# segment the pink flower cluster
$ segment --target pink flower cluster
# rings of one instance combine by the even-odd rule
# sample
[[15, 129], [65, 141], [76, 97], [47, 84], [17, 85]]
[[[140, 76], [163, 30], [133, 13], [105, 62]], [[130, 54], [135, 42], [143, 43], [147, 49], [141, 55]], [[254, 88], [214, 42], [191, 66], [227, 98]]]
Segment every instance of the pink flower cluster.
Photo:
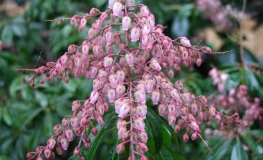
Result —
[[214, 23], [217, 28], [224, 30], [230, 28], [234, 25], [231, 22], [229, 17], [228, 16], [228, 12], [224, 6], [222, 5], [220, 0], [196, 0], [197, 7], [203, 12], [205, 18], [210, 20]]
[[[88, 80], [93, 79], [93, 89], [88, 99], [84, 100], [77, 100], [72, 103], [72, 107], [73, 115], [63, 119], [61, 124], [56, 125], [54, 128], [55, 135], [48, 141], [46, 146], [37, 147], [36, 151], [27, 153], [27, 159], [37, 158], [39, 160], [43, 151], [46, 158], [54, 158], [55, 153], [51, 150], [56, 146], [57, 154], [62, 154], [63, 150], [67, 150], [70, 141], [76, 136], [80, 136], [80, 141], [73, 154], [84, 159], [79, 151], [83, 143], [85, 149], [89, 149], [90, 135], [86, 132], [87, 128], [92, 127], [91, 133], [96, 136], [98, 131], [93, 122], [96, 121], [100, 126], [104, 125], [103, 114], [109, 110], [109, 104], [113, 104], [119, 119], [117, 123], [118, 135], [120, 142], [116, 149], [118, 154], [122, 153], [127, 143], [131, 144], [129, 160], [134, 160], [137, 154], [141, 160], [146, 160], [147, 158], [144, 153], [148, 151], [146, 143], [148, 139], [147, 133], [145, 131], [145, 119], [147, 114], [148, 106], [145, 106], [148, 94], [153, 104], [157, 106], [159, 115], [167, 117], [169, 125], [173, 126], [175, 133], [183, 128], [187, 128], [187, 133], [183, 136], [184, 142], [188, 141], [190, 132], [192, 133], [191, 138], [193, 140], [197, 139], [201, 132], [199, 125], [203, 122], [208, 122], [212, 117], [220, 121], [222, 115], [220, 112], [216, 112], [215, 107], [207, 104], [207, 100], [205, 96], [196, 96], [184, 89], [182, 81], [178, 80], [173, 84], [168, 77], [174, 77], [174, 72], [181, 72], [181, 62], [186, 68], [190, 65], [192, 60], [196, 60], [197, 65], [200, 66], [202, 62], [201, 53], [211, 53], [211, 49], [207, 47], [200, 47], [192, 46], [189, 40], [183, 36], [173, 40], [162, 33], [165, 28], [161, 25], [155, 25], [155, 20], [154, 16], [144, 4], [134, 5], [134, 0], [121, 1], [113, 0], [109, 0], [109, 10], [102, 12], [93, 7], [90, 12], [83, 16], [75, 15], [70, 19], [70, 23], [77, 26], [80, 33], [86, 25], [88, 20], [93, 21], [88, 33], [87, 37], [80, 46], [72, 44], [68, 46], [68, 50], [55, 62], [49, 62], [44, 66], [35, 69], [35, 75], [30, 78], [28, 82], [35, 86], [35, 78], [40, 75], [40, 84], [47, 82], [55, 78], [68, 82], [69, 78], [68, 74], [72, 74], [75, 78], [84, 77]], [[138, 8], [138, 12], [131, 12], [135, 7]], [[166, 70], [168, 76], [164, 74]]]
[[226, 73], [222, 72], [216, 68], [211, 69], [209, 72], [209, 74], [212, 78], [214, 86], [215, 85], [217, 85], [218, 91], [222, 93], [226, 92], [225, 91], [225, 84], [227, 79], [229, 75]]
[[[249, 96], [247, 86], [243, 85], [239, 85], [237, 88], [233, 88], [227, 93], [226, 93], [224, 88], [225, 84], [225, 81], [228, 76], [229, 75], [215, 68], [213, 68], [209, 73], [213, 80], [215, 86], [216, 84], [218, 88], [218, 90], [221, 94], [212, 98], [211, 103], [212, 104], [218, 109], [225, 109], [221, 112], [233, 113], [233, 116], [229, 117], [224, 117], [225, 121], [224, 125], [228, 126], [234, 121], [238, 121], [241, 123], [245, 124], [245, 126], [249, 125], [253, 125], [254, 121], [257, 120], [262, 120], [263, 109], [260, 105], [260, 99], [258, 98], [253, 98]], [[246, 131], [245, 127], [240, 125], [235, 127], [235, 130], [231, 130], [226, 128], [222, 129], [219, 131], [214, 131], [214, 134], [218, 135], [227, 134], [227, 137], [232, 137], [238, 134], [242, 133]], [[239, 117], [237, 113], [242, 113], [243, 117]]]

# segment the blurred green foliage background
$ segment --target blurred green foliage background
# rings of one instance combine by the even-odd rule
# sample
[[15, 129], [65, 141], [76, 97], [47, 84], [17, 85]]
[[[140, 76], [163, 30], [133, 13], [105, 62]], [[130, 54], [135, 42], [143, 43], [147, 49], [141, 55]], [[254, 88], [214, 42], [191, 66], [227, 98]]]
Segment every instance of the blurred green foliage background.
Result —
[[[20, 69], [33, 69], [45, 64], [47, 61], [54, 61], [65, 52], [69, 44], [79, 44], [86, 38], [86, 34], [88, 27], [83, 32], [78, 33], [76, 27], [71, 26], [68, 21], [64, 21], [58, 26], [57, 21], [51, 22], [45, 21], [65, 17], [70, 17], [76, 14], [83, 15], [93, 7], [103, 10], [107, 9], [107, 0], [18, 0], [14, 1], [8, 0], [0, 0], [0, 39], [3, 44], [3, 49], [0, 53], [0, 160], [10, 159], [15, 160], [20, 160], [25, 159], [26, 152], [30, 151], [34, 151], [36, 146], [41, 145], [45, 145], [47, 140], [53, 133], [53, 126], [61, 122], [62, 118], [71, 114], [71, 104], [73, 100], [87, 98], [91, 90], [92, 82], [88, 82], [84, 79], [71, 79], [68, 84], [54, 80], [47, 84], [39, 85], [33, 88], [25, 82], [33, 73], [19, 70]], [[232, 52], [224, 55], [216, 56], [204, 56], [205, 62], [199, 69], [194, 67], [190, 70], [183, 70], [181, 74], [176, 74], [174, 79], [180, 79], [184, 81], [187, 89], [197, 94], [210, 95], [215, 89], [211, 79], [208, 75], [211, 63], [231, 74], [227, 84], [228, 89], [235, 87], [242, 83], [249, 87], [249, 93], [253, 96], [263, 98], [263, 79], [262, 74], [258, 76], [253, 74], [250, 70], [231, 72], [231, 69], [238, 65], [239, 58], [237, 53], [238, 49], [236, 41], [232, 40], [223, 32], [216, 32], [219, 38], [223, 41], [223, 46], [218, 50], [222, 51], [233, 50]], [[213, 48], [214, 44], [205, 42], [199, 34], [204, 28], [208, 27], [215, 28], [211, 22], [203, 18], [202, 13], [198, 9], [194, 1], [188, 0], [137, 0], [136, 4], [145, 3], [156, 17], [156, 22], [167, 26], [165, 33], [173, 38], [180, 36], [186, 36], [190, 38], [194, 44], [203, 40], [201, 44], [208, 45]], [[235, 139], [225, 140], [221, 137], [207, 141], [215, 153], [214, 156], [209, 153], [201, 140], [193, 142], [183, 143], [181, 139], [183, 131], [177, 136], [179, 141], [180, 147], [176, 145], [170, 148], [175, 148], [176, 152], [186, 159], [196, 159], [197, 155], [201, 159], [228, 159], [232, 158], [233, 150], [238, 151], [244, 146], [248, 148], [246, 151], [242, 150], [243, 159], [260, 159], [263, 155], [263, 145], [262, 140], [263, 136], [262, 127], [262, 122], [256, 122], [248, 134], [248, 139], [237, 138]], [[259, 26], [261, 23], [263, 6], [262, 2], [256, 0], [254, 1], [248, 1], [247, 10], [258, 14], [253, 14]], [[114, 144], [110, 138], [104, 141], [105, 145], [102, 145], [102, 154], [96, 153], [97, 159], [103, 159], [107, 156]], [[244, 51], [244, 58], [246, 63], [259, 63], [257, 58], [246, 49]], [[72, 156], [72, 146], [67, 153], [56, 159], [66, 159]], [[238, 8], [242, 7], [242, 0], [236, 0], [235, 3], [225, 2], [231, 4]], [[172, 139], [166, 134], [166, 143]], [[240, 81], [241, 77], [246, 77], [246, 81]], [[15, 4], [15, 8], [10, 7], [10, 3]], [[255, 7], [260, 10], [253, 10]], [[110, 135], [111, 139], [115, 135]]]

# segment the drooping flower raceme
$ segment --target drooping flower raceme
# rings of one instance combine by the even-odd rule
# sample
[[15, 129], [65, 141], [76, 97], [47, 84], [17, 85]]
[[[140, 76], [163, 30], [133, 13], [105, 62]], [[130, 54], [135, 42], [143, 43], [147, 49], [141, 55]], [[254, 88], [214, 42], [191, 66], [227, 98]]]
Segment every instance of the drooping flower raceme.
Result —
[[[79, 46], [73, 44], [69, 45], [68, 50], [55, 62], [49, 62], [44, 66], [35, 69], [35, 75], [27, 81], [35, 86], [35, 78], [41, 75], [45, 76], [45, 81], [48, 82], [52, 79], [57, 78], [68, 83], [69, 79], [68, 73], [76, 77], [85, 77], [88, 81], [93, 79], [93, 89], [88, 99], [84, 100], [77, 100], [72, 103], [72, 107], [73, 115], [63, 119], [61, 124], [55, 125], [54, 130], [55, 135], [51, 137], [46, 146], [37, 148], [36, 152], [30, 152], [26, 155], [28, 159], [36, 158], [41, 159], [40, 154], [44, 152], [45, 158], [54, 158], [54, 153], [52, 150], [54, 147], [59, 155], [63, 154], [63, 150], [66, 150], [75, 136], [79, 136], [80, 140], [79, 144], [75, 149], [73, 154], [84, 159], [79, 152], [81, 145], [87, 150], [91, 141], [90, 135], [86, 132], [87, 128], [91, 128], [91, 132], [95, 137], [98, 133], [98, 129], [93, 124], [94, 120], [103, 127], [104, 123], [103, 115], [109, 110], [109, 104], [113, 104], [118, 118], [117, 124], [119, 143], [116, 148], [116, 153], [121, 154], [124, 150], [126, 144], [130, 143], [130, 155], [129, 159], [135, 159], [136, 155], [143, 159], [147, 159], [144, 153], [148, 151], [147, 143], [148, 137], [146, 130], [145, 119], [148, 113], [148, 107], [146, 104], [148, 94], [153, 103], [158, 109], [158, 114], [167, 118], [169, 125], [173, 126], [175, 133], [183, 128], [187, 128], [187, 132], [183, 137], [185, 143], [190, 138], [189, 134], [192, 134], [190, 139], [195, 140], [201, 134], [200, 123], [208, 121], [213, 118], [222, 116], [221, 112], [217, 112], [213, 106], [208, 105], [205, 96], [197, 96], [184, 89], [182, 81], [178, 80], [173, 84], [165, 73], [166, 70], [170, 78], [173, 77], [175, 72], [180, 72], [182, 64], [186, 67], [192, 64], [193, 60], [198, 59], [198, 66], [201, 65], [200, 58], [202, 53], [206, 52], [211, 54], [211, 49], [207, 47], [194, 47], [186, 37], [182, 37], [172, 40], [163, 33], [164, 27], [161, 25], [155, 25], [155, 19], [148, 7], [142, 4], [138, 5], [134, 5], [134, 0], [127, 0], [127, 2], [114, 0], [109, 0], [109, 9], [103, 12], [93, 8], [90, 12], [83, 16], [76, 15], [71, 18], [70, 23], [77, 26], [80, 32], [86, 25], [88, 20], [93, 22], [88, 32], [87, 38]], [[138, 12], [130, 12], [136, 7], [138, 8]], [[115, 22], [116, 19], [121, 19], [119, 23]]]

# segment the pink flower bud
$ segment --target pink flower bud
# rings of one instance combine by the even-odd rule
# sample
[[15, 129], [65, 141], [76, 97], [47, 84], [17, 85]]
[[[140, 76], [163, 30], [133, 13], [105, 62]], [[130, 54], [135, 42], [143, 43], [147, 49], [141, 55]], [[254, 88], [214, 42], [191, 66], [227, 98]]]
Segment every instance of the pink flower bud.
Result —
[[122, 17], [122, 13], [123, 5], [119, 2], [115, 2], [112, 9], [113, 11], [113, 15], [116, 16], [120, 17], [121, 18]]
[[158, 107], [158, 111], [159, 115], [163, 116], [166, 115], [166, 106], [163, 104], [159, 104]]
[[136, 108], [136, 115], [137, 115], [144, 119], [146, 118], [147, 110], [147, 106], [144, 104], [139, 104]]
[[212, 52], [211, 48], [207, 47], [203, 47], [202, 50], [202, 51], [206, 53], [211, 54]]
[[186, 92], [184, 93], [183, 93], [179, 96], [181, 96], [181, 98], [185, 104], [186, 105], [188, 105], [192, 103], [192, 101], [190, 93]]
[[103, 62], [105, 63], [103, 63], [105, 68], [106, 68], [112, 65], [113, 61], [113, 58], [111, 57], [105, 57]]
[[78, 31], [81, 32], [84, 27], [85, 27], [87, 23], [87, 19], [84, 17], [83, 17], [80, 22], [80, 23], [78, 27]]
[[204, 61], [200, 58], [199, 57], [196, 61], [196, 64], [199, 68], [203, 62]]
[[168, 113], [171, 115], [175, 115], [176, 113], [176, 108], [175, 104], [171, 103], [168, 105]]
[[140, 29], [137, 27], [133, 27], [131, 30], [131, 41], [133, 42], [137, 42], [139, 40], [140, 36]]
[[189, 124], [190, 127], [194, 130], [199, 133], [201, 133], [201, 129], [200, 131], [198, 124], [194, 121], [191, 121]]
[[129, 29], [131, 22], [131, 18], [128, 16], [124, 16], [122, 19], [122, 27], [124, 31], [127, 31]]
[[160, 97], [160, 92], [158, 90], [154, 90], [151, 94], [151, 98], [154, 105], [157, 105], [159, 103]]
[[138, 143], [138, 147], [141, 151], [146, 152], [148, 151], [148, 148], [146, 144], [144, 143]]
[[60, 133], [62, 130], [62, 126], [59, 124], [58, 124], [54, 126], [53, 130], [55, 135], [61, 134]]
[[191, 47], [191, 43], [190, 42], [186, 37], [182, 37], [180, 40], [180, 43], [187, 47]]
[[117, 0], [109, 0], [108, 3], [108, 8], [112, 9], [114, 4]]
[[196, 132], [192, 134], [191, 137], [192, 140], [196, 140], [198, 138], [198, 134]]
[[56, 143], [55, 139], [51, 138], [47, 141], [47, 145], [50, 150], [52, 150], [54, 147]]
[[183, 82], [179, 80], [178, 80], [174, 83], [174, 87], [179, 90], [183, 90]]
[[160, 71], [161, 69], [161, 67], [157, 60], [153, 59], [152, 59], [150, 63], [150, 67], [154, 69], [155, 70]]
[[138, 133], [138, 137], [142, 143], [146, 143], [148, 139], [147, 133], [143, 131], [142, 131]]
[[72, 130], [71, 129], [67, 129], [65, 132], [66, 138], [69, 140], [67, 141], [72, 141], [74, 139], [74, 135]]
[[174, 125], [174, 124], [176, 121], [176, 116], [174, 115], [168, 115], [168, 122], [170, 126]]
[[183, 136], [183, 140], [185, 143], [189, 140], [189, 136], [186, 132]]
[[199, 101], [203, 104], [207, 104], [207, 100], [205, 96], [201, 95], [200, 97], [199, 95]]
[[82, 51], [83, 55], [88, 55], [90, 47], [88, 44], [83, 44], [82, 47]]
[[124, 82], [125, 76], [125, 72], [122, 70], [118, 70], [116, 73], [118, 78], [117, 78], [119, 83], [120, 83]]
[[150, 80], [146, 80], [145, 85], [145, 86], [147, 93], [151, 93], [153, 89], [154, 85], [154, 80], [152, 79], [148, 79]]
[[138, 118], [135, 118], [133, 123], [134, 127], [138, 130], [143, 131], [145, 130], [145, 124], [142, 118], [140, 117], [136, 117]]
[[121, 144], [117, 145], [116, 150], [117, 153], [120, 154], [124, 151], [125, 147], [123, 143], [119, 143]]
[[146, 100], [146, 96], [144, 91], [140, 90], [139, 90], [134, 93], [134, 94], [136, 101], [140, 102], [144, 104], [145, 104]]
[[70, 24], [73, 25], [77, 22], [77, 18], [76, 17], [78, 16], [74, 15], [70, 20]]
[[80, 104], [81, 106], [80, 101], [76, 101], [78, 100], [74, 101], [73, 100], [72, 106], [72, 110], [73, 112], [77, 110], [80, 106]]
[[102, 126], [104, 125], [104, 121], [102, 116], [97, 116], [96, 119], [99, 125]]
[[118, 76], [115, 74], [111, 74], [109, 77], [110, 84], [112, 88], [116, 88], [116, 87], [118, 83]]
[[46, 148], [44, 151], [44, 154], [46, 158], [50, 158], [51, 154], [51, 153], [50, 149]]
[[150, 13], [150, 12], [147, 6], [143, 5], [140, 9], [141, 16], [146, 16], [147, 17]]
[[209, 106], [209, 112], [211, 116], [215, 116], [216, 112], [215, 107], [211, 106]]
[[114, 41], [114, 34], [110, 31], [108, 31], [105, 36], [106, 36], [106, 39], [107, 45], [112, 45], [112, 44]]
[[115, 96], [116, 94], [114, 89], [111, 89], [109, 90], [107, 95], [110, 103], [113, 103], [115, 100]]
[[96, 91], [92, 91], [90, 97], [90, 103], [93, 104], [97, 101], [99, 96], [99, 92], [95, 90]]
[[118, 84], [116, 88], [116, 95], [118, 98], [122, 96], [125, 92], [125, 86], [122, 84]]
[[118, 137], [119, 139], [123, 139], [125, 134], [127, 131], [126, 127], [122, 127], [118, 129]]
[[151, 29], [148, 25], [143, 25], [142, 32], [142, 36], [146, 36], [150, 33]]
[[91, 66], [90, 75], [91, 78], [95, 78], [97, 74], [98, 70], [99, 69], [95, 66]]
[[61, 145], [64, 150], [67, 150], [69, 143], [68, 139], [66, 138], [62, 138], [61, 141]]
[[61, 146], [62, 145], [57, 145], [56, 150], [58, 154], [58, 155], [62, 155], [63, 154], [63, 150]]
[[178, 91], [176, 90], [178, 89], [173, 88], [170, 92], [171, 97], [175, 99], [176, 100], [178, 100], [180, 97], [180, 95]]
[[198, 104], [197, 103], [193, 103], [191, 106], [191, 113], [194, 115], [196, 115], [198, 111]]
[[92, 28], [90, 28], [88, 32], [88, 38], [90, 39], [96, 36], [97, 32], [96, 29]]
[[126, 123], [128, 123], [123, 119], [119, 119], [117, 122], [117, 129], [121, 128], [122, 127], [126, 127]]
[[128, 62], [129, 67], [133, 67], [134, 65], [134, 60], [133, 53], [129, 52], [127, 53], [126, 53], [125, 57], [127, 64]]
[[135, 4], [135, 0], [126, 0], [126, 5], [128, 6], [129, 10], [133, 10], [135, 8], [130, 6], [134, 6]]
[[130, 111], [130, 104], [128, 103], [126, 103], [122, 105], [119, 112], [119, 117], [121, 118], [125, 118]]

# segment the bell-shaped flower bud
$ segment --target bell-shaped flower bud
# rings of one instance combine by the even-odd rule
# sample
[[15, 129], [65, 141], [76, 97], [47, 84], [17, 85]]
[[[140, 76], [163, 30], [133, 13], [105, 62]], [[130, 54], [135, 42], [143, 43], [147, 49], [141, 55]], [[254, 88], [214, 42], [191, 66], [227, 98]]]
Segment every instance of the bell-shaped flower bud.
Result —
[[51, 156], [51, 150], [47, 148], [44, 150], [44, 154], [46, 158], [50, 158]]
[[117, 16], [121, 18], [123, 13], [122, 12], [123, 7], [122, 3], [118, 2], [115, 2], [112, 9], [113, 11], [113, 15], [116, 16]]
[[120, 83], [124, 82], [125, 76], [125, 72], [123, 70], [119, 70], [116, 72], [118, 79], [119, 84]]
[[148, 25], [144, 24], [146, 25], [143, 25], [142, 30], [142, 36], [146, 36], [150, 33], [151, 29]]
[[146, 96], [144, 91], [140, 90], [139, 90], [134, 93], [134, 94], [136, 101], [140, 102], [141, 103], [145, 104], [146, 100]]
[[112, 45], [114, 41], [114, 33], [113, 33], [110, 31], [108, 31], [105, 36], [106, 37], [106, 41], [107, 45]]
[[133, 27], [131, 30], [131, 41], [133, 42], [137, 42], [140, 38], [140, 29], [137, 27]]
[[119, 116], [121, 118], [125, 118], [130, 111], [130, 103], [124, 103], [121, 107], [120, 109]]
[[138, 133], [138, 137], [139, 139], [142, 143], [146, 143], [148, 139], [147, 133], [143, 131], [142, 131]]
[[64, 138], [61, 139], [61, 145], [64, 150], [67, 150], [68, 148], [69, 143], [68, 139], [64, 137]]
[[138, 117], [134, 119], [133, 125], [137, 130], [144, 131], [145, 129], [145, 124], [142, 118], [140, 117]]
[[183, 82], [179, 80], [178, 80], [174, 83], [174, 87], [179, 90], [183, 90]]
[[170, 92], [171, 97], [176, 100], [179, 100], [180, 96], [180, 95], [177, 89], [173, 88]]
[[141, 16], [143, 16], [147, 17], [150, 13], [149, 8], [147, 6], [143, 5], [140, 9]]
[[105, 57], [103, 63], [104, 67], [106, 68], [112, 65], [113, 61], [113, 58], [111, 57]]
[[126, 53], [125, 57], [127, 64], [128, 62], [129, 67], [133, 67], [134, 65], [134, 58], [133, 53], [129, 52], [127, 53]]
[[199, 68], [203, 62], [204, 61], [200, 58], [199, 57], [196, 61], [196, 64]]
[[95, 90], [96, 91], [92, 91], [90, 97], [90, 103], [93, 104], [97, 101], [99, 96], [99, 92]]
[[59, 135], [62, 130], [62, 126], [59, 124], [58, 124], [54, 126], [53, 130], [55, 135]]
[[196, 132], [192, 134], [191, 137], [192, 140], [196, 140], [198, 138], [198, 134]]
[[147, 110], [147, 106], [144, 104], [139, 104], [136, 108], [136, 115], [137, 115], [144, 119], [146, 118]]
[[199, 133], [201, 133], [201, 131], [198, 125], [195, 121], [191, 121], [189, 124], [190, 127], [194, 130]]
[[107, 94], [109, 102], [112, 103], [115, 101], [116, 94], [114, 89], [109, 89], [108, 92], [108, 94]]
[[153, 79], [149, 79], [147, 80], [146, 80], [145, 84], [145, 88], [147, 92], [147, 93], [151, 93], [153, 89], [154, 85], [154, 80]]
[[116, 88], [116, 87], [118, 83], [118, 76], [115, 74], [111, 74], [109, 77], [109, 81], [112, 88]]
[[84, 27], [85, 27], [87, 23], [87, 20], [84, 16], [82, 19], [81, 17], [80, 23], [78, 27], [78, 31], [81, 32]]
[[174, 115], [168, 115], [168, 122], [170, 126], [174, 125], [174, 124], [176, 121], [176, 116]]
[[125, 147], [123, 143], [121, 143], [117, 145], [116, 150], [117, 153], [120, 154], [124, 151]]
[[189, 138], [189, 136], [186, 132], [183, 136], [183, 140], [185, 143], [188, 142]]
[[74, 138], [74, 134], [72, 130], [71, 129], [67, 129], [65, 132], [66, 138], [69, 140], [67, 141], [72, 141]]
[[160, 71], [161, 69], [161, 67], [159, 63], [156, 59], [152, 59], [150, 63], [150, 67], [154, 69], [155, 70]]
[[56, 143], [56, 142], [54, 138], [50, 138], [47, 142], [47, 145], [50, 150], [52, 150], [54, 147]]
[[122, 84], [118, 84], [116, 88], [116, 96], [119, 97], [120, 97], [124, 94], [125, 90], [125, 86]]
[[88, 32], [88, 38], [90, 39], [96, 36], [97, 32], [96, 29], [92, 28], [90, 28]]
[[180, 37], [180, 43], [185, 46], [187, 47], [191, 47], [191, 43], [190, 42], [186, 37], [182, 37], [181, 39]]
[[124, 16], [122, 19], [122, 27], [124, 31], [127, 31], [129, 29], [131, 22], [131, 18], [128, 16]]
[[160, 97], [160, 92], [158, 90], [154, 90], [153, 92], [152, 90], [151, 97], [152, 101], [154, 105], [157, 105], [159, 103]]

